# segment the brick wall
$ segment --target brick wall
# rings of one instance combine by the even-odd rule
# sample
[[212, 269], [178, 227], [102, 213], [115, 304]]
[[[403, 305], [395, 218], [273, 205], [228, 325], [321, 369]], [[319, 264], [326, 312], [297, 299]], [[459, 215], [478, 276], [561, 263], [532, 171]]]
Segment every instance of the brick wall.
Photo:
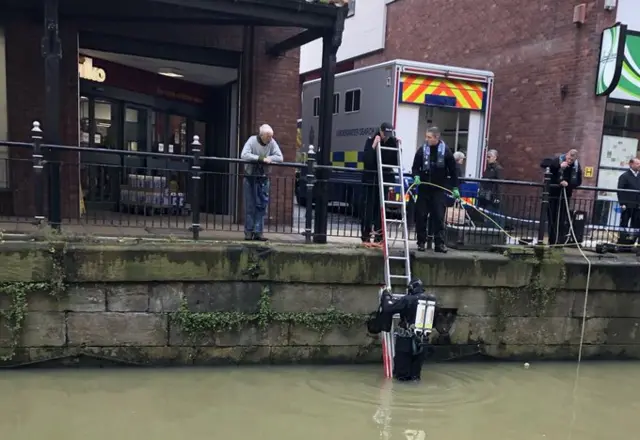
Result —
[[[424, 7], [424, 0], [399, 0], [388, 5], [386, 49], [357, 61], [355, 68], [397, 58], [490, 70], [496, 74], [489, 146], [499, 150], [508, 178], [539, 180], [542, 174], [538, 166], [542, 157], [574, 148], [580, 149], [582, 166], [596, 166], [599, 158], [605, 99], [594, 97], [594, 86], [601, 31], [615, 22], [615, 13], [604, 11], [603, 0], [537, 0], [512, 0], [462, 1], [453, 6], [449, 0], [430, 0], [428, 9]], [[581, 28], [572, 24], [573, 6], [583, 2], [587, 3], [587, 21]], [[561, 85], [568, 85], [568, 94], [563, 100], [560, 91]], [[587, 179], [584, 184], [595, 184], [595, 179]]]
[[[9, 139], [13, 141], [30, 142], [31, 138], [30, 131], [34, 120], [40, 121], [45, 132], [48, 128], [43, 124], [45, 103], [44, 63], [40, 46], [43, 33], [42, 24], [16, 14], [8, 20], [5, 28], [6, 36], [8, 131]], [[60, 134], [62, 143], [66, 145], [78, 145], [78, 105], [77, 32], [73, 26], [62, 24], [60, 30], [63, 54], [60, 71], [61, 108]], [[11, 149], [10, 178], [13, 212], [5, 214], [30, 217], [35, 214], [33, 175], [30, 160], [31, 150]], [[74, 218], [78, 215], [79, 201], [77, 154], [66, 153], [59, 156], [63, 164], [61, 175], [62, 183], [62, 215], [66, 218]]]
[[[254, 84], [254, 126], [256, 131], [261, 124], [268, 123], [274, 130], [274, 136], [281, 148], [286, 162], [294, 162], [296, 155], [296, 127], [300, 98], [298, 87], [299, 55], [299, 50], [288, 52], [285, 56], [275, 59], [267, 55], [265, 49], [267, 44], [280, 41], [298, 30], [265, 27], [256, 29]], [[291, 168], [279, 167], [273, 167], [271, 184], [272, 188], [269, 212], [269, 219], [272, 224], [285, 225], [292, 225], [295, 170]]]

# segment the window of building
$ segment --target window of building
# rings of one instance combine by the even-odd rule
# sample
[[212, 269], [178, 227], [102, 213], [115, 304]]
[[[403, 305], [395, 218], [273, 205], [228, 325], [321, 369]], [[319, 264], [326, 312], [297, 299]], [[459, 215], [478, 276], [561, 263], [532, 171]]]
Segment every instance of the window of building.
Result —
[[[0, 27], [0, 141], [7, 140], [8, 134], [7, 103], [6, 94], [7, 90], [6, 85], [6, 66], [5, 43], [3, 28]], [[7, 146], [0, 146], [0, 189], [4, 189], [9, 188], [9, 151]]]
[[609, 102], [607, 103], [605, 117], [604, 125], [606, 129], [620, 133], [619, 136], [623, 136], [622, 132], [629, 131], [636, 132], [640, 132], [640, 105], [627, 105]]
[[314, 117], [318, 117], [319, 115], [319, 108], [320, 98], [318, 97], [314, 97], [313, 100], [313, 115]]
[[333, 98], [333, 115], [339, 114], [340, 104], [340, 94], [338, 93], [334, 93]]
[[354, 89], [346, 92], [345, 95], [345, 107], [344, 109], [345, 113], [351, 113], [360, 111], [361, 103], [361, 89]]
[[347, 17], [351, 17], [356, 14], [355, 13], [356, 4], [356, 0], [349, 0], [348, 7], [348, 12]]

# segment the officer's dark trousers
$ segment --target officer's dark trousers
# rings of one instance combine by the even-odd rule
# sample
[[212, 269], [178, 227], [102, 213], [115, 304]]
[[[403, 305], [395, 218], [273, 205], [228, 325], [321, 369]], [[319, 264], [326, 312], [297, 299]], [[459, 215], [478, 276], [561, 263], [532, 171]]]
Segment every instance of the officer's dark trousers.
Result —
[[[640, 229], [640, 208], [632, 205], [633, 206], [627, 206], [622, 212], [621, 216], [620, 227], [627, 228]], [[635, 237], [639, 235], [637, 232], [629, 233], [625, 231], [620, 233], [620, 241], [623, 242], [629, 240], [635, 241]]]
[[421, 380], [421, 371], [425, 356], [426, 351], [424, 347], [419, 345], [415, 337], [406, 337], [396, 336], [395, 343], [394, 370], [394, 377], [398, 380], [402, 381], [417, 380]]
[[[416, 209], [416, 231], [418, 244], [425, 244], [427, 241], [427, 228], [433, 234], [435, 246], [444, 244], [444, 225], [447, 206], [447, 197], [443, 190], [431, 187], [427, 185], [421, 185], [418, 192], [418, 197]], [[427, 215], [430, 217], [427, 221]]]
[[363, 190], [362, 211], [361, 237], [363, 242], [369, 240], [372, 230], [372, 223], [375, 232], [376, 238], [378, 241], [381, 237], [381, 223], [380, 200], [378, 185], [374, 183], [365, 183]]
[[565, 244], [567, 239], [568, 229], [568, 216], [566, 203], [564, 194], [549, 194], [548, 217], [548, 227], [549, 243], [550, 245], [561, 244]]

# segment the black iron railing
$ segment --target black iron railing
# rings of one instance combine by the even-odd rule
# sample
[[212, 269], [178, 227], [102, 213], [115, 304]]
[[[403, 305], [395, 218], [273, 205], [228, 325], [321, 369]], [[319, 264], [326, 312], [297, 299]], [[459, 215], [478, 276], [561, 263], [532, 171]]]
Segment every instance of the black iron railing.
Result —
[[[6, 172], [11, 188], [0, 193], [0, 227], [8, 231], [12, 226], [46, 222], [55, 228], [86, 228], [85, 232], [103, 235], [141, 232], [156, 235], [186, 234], [196, 240], [204, 237], [219, 238], [214, 233], [222, 231], [241, 234], [243, 230], [243, 194], [244, 160], [203, 155], [199, 138], [195, 135], [188, 154], [152, 153], [45, 144], [40, 126], [36, 121], [32, 129], [32, 142], [2, 142], [11, 152], [6, 162]], [[567, 205], [556, 197], [547, 172], [542, 182], [530, 182], [503, 180], [465, 179], [460, 187], [462, 199], [459, 204], [450, 197], [446, 216], [447, 240], [451, 246], [465, 248], [483, 248], [495, 244], [541, 243], [550, 240], [558, 245], [573, 243], [627, 241], [638, 235], [639, 214], [625, 215], [636, 219], [631, 229], [621, 227], [620, 220], [623, 211], [611, 189], [582, 186], [576, 190]], [[377, 187], [370, 183], [362, 183], [363, 170], [316, 164], [314, 147], [310, 147], [305, 163], [270, 164], [270, 198], [265, 221], [265, 233], [301, 236], [309, 243], [319, 236], [361, 238], [361, 221], [378, 196]], [[419, 201], [418, 190], [409, 180], [390, 188], [386, 196], [395, 200], [406, 197], [411, 238], [415, 237], [415, 219]], [[324, 209], [315, 202], [327, 199], [327, 226], [316, 224], [313, 210]], [[62, 184], [57, 188], [52, 188], [47, 177], [55, 168], [59, 171]], [[565, 226], [569, 218], [575, 221], [576, 238]], [[388, 240], [395, 240], [400, 231], [388, 230]], [[398, 212], [388, 209], [387, 217], [399, 216]], [[484, 189], [491, 186], [492, 197], [487, 198]]]

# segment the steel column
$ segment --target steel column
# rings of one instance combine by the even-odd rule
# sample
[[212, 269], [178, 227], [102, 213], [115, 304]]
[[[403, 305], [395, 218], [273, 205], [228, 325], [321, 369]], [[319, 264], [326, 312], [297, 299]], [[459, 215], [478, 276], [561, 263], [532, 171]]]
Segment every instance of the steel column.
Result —
[[[59, 35], [58, 6], [58, 0], [44, 0], [44, 34], [41, 45], [42, 55], [44, 59], [45, 81], [45, 101], [44, 132], [45, 144], [61, 144], [60, 127], [60, 61], [62, 57], [61, 41]], [[61, 221], [61, 199], [60, 164], [57, 152], [51, 148], [45, 152], [47, 160], [49, 193], [49, 220], [52, 227], [59, 228]]]

